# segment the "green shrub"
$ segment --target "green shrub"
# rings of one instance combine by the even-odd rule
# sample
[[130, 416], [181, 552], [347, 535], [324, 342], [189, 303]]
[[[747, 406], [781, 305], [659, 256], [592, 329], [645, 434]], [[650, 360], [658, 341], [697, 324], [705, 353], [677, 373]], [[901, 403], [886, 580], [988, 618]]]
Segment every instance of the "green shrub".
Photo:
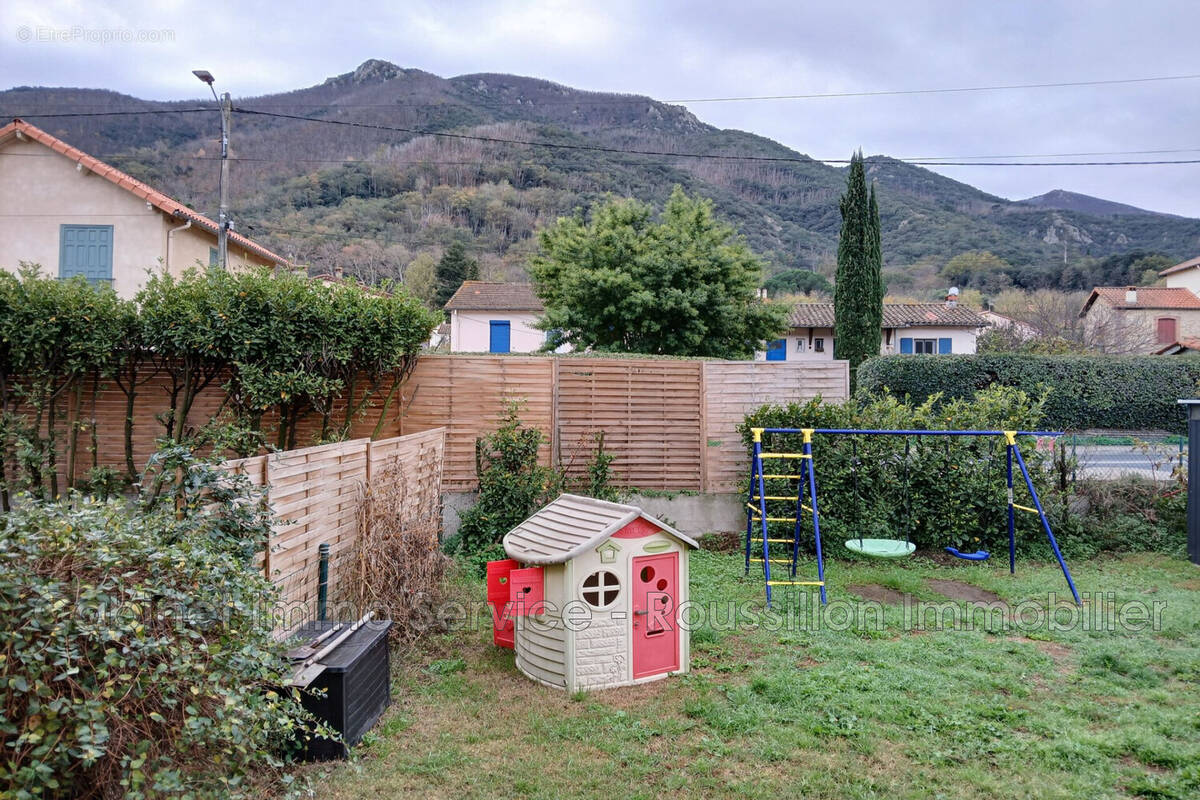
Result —
[[[817, 435], [813, 446], [822, 534], [832, 542], [856, 537], [910, 539], [923, 548], [954, 546], [966, 551], [1007, 549], [1006, 458], [1003, 437], [909, 437], [906, 467], [906, 437]], [[803, 404], [763, 407], [748, 415], [742, 429], [749, 447], [749, 427], [896, 429], [1037, 429], [1045, 402], [1017, 389], [993, 387], [968, 400], [931, 397], [919, 405], [884, 395], [865, 402], [828, 403], [818, 398]], [[1036, 449], [1033, 439], [1022, 439], [1019, 444], [1042, 501], [1050, 508], [1053, 474], [1045, 468], [1050, 454]], [[801, 452], [800, 435], [767, 435], [768, 452]], [[769, 501], [768, 516], [793, 516], [795, 501]], [[768, 495], [795, 496], [797, 481], [789, 481], [786, 490], [778, 479], [768, 486]], [[1020, 539], [1027, 544], [1043, 538], [1032, 522], [1023, 520]], [[773, 523], [775, 535], [790, 537], [790, 523]], [[1018, 498], [1028, 495], [1018, 469], [1014, 467]], [[812, 534], [806, 518], [803, 541], [809, 542]]]
[[[0, 797], [232, 797], [249, 795], [251, 776], [278, 763], [278, 756], [304, 723], [294, 699], [271, 688], [285, 685], [281, 647], [271, 636], [272, 585], [247, 564], [246, 553], [222, 535], [200, 536], [208, 509], [177, 494], [178, 499], [144, 511], [125, 503], [80, 499], [73, 505], [26, 501], [0, 521], [0, 711]], [[227, 519], [218, 531], [229, 535], [237, 524]]]
[[1184, 431], [1185, 415], [1175, 401], [1195, 396], [1200, 378], [1200, 359], [1144, 356], [1045, 356], [1002, 354], [945, 356], [885, 356], [869, 360], [859, 368], [859, 390], [868, 394], [890, 393], [919, 403], [937, 394], [945, 401], [968, 398], [989, 386], [1008, 386], [1037, 396], [1049, 388], [1042, 424], [1050, 429], [1069, 430], [1093, 428]]

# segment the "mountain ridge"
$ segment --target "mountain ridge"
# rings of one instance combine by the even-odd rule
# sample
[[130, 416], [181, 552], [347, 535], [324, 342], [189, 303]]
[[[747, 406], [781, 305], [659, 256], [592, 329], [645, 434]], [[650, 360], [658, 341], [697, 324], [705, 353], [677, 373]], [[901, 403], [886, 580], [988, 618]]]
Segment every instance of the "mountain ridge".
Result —
[[[718, 215], [737, 226], [772, 271], [796, 268], [829, 270], [835, 252], [846, 169], [821, 163], [766, 136], [706, 124], [687, 109], [644, 96], [579, 90], [543, 79], [483, 72], [449, 78], [371, 58], [353, 70], [292, 91], [237, 99], [235, 107], [260, 114], [234, 114], [232, 204], [240, 230], [320, 270], [338, 261], [362, 259], [365, 271], [399, 276], [420, 253], [437, 253], [455, 238], [468, 237], [488, 276], [520, 278], [540, 228], [608, 196], [628, 196], [660, 204], [675, 184], [712, 199]], [[991, 250], [1010, 263], [1016, 285], [1063, 285], [1064, 274], [1099, 259], [1134, 251], [1158, 252], [1179, 260], [1200, 252], [1200, 221], [1152, 212], [1095, 214], [1073, 207], [1003, 199], [930, 170], [884, 156], [868, 156], [866, 167], [879, 189], [886, 263], [892, 287], [931, 291], [946, 260], [966, 250]], [[101, 89], [21, 87], [0, 92], [0, 116], [24, 118], [206, 212], [215, 204], [218, 115], [197, 112], [106, 117], [38, 117], [47, 114], [108, 108], [179, 111], [197, 108], [197, 101], [151, 101]], [[682, 157], [689, 154], [787, 159], [772, 161]], [[1088, 197], [1106, 208], [1130, 206]], [[667, 154], [640, 155], [606, 149]]]

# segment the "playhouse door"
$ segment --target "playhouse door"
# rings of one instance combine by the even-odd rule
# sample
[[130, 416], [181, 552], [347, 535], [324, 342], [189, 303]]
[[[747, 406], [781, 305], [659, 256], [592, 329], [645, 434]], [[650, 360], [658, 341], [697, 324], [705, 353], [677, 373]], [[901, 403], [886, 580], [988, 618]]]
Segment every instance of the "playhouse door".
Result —
[[632, 558], [632, 675], [635, 679], [679, 669], [679, 630], [677, 622], [678, 570], [678, 553]]

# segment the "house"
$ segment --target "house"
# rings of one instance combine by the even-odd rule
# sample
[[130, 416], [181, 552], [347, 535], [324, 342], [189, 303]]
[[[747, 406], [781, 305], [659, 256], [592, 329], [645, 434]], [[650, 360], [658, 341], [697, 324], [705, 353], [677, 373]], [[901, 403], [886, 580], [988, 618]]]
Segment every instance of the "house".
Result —
[[1180, 263], [1159, 272], [1159, 277], [1164, 279], [1167, 288], [1185, 288], [1200, 296], [1200, 256]]
[[1112, 353], [1152, 353], [1180, 340], [1200, 336], [1200, 296], [1186, 287], [1095, 287], [1078, 315], [1084, 322], [1088, 339], [1099, 350]]
[[[979, 314], [948, 299], [947, 303], [885, 303], [883, 307], [883, 333], [880, 354], [967, 354], [976, 352], [976, 340], [981, 329], [989, 324]], [[775, 361], [833, 360], [834, 303], [799, 303], [790, 316], [788, 336], [768, 344], [764, 360]]]
[[508, 559], [488, 563], [488, 602], [493, 605], [494, 641], [515, 650], [517, 669], [538, 682], [570, 692], [648, 682], [688, 671], [690, 658], [689, 635], [682, 622], [689, 595], [688, 555], [698, 543], [637, 508], [565, 493], [503, 536], [503, 545]]
[[989, 328], [1010, 332], [1014, 337], [1023, 342], [1039, 337], [1039, 331], [1033, 326], [1010, 317], [998, 313], [987, 309], [976, 312], [983, 320]]
[[450, 313], [450, 348], [452, 352], [520, 353], [538, 351], [546, 341], [546, 333], [534, 327], [544, 307], [530, 285], [477, 281], [465, 281], [445, 305], [445, 309]]
[[[119, 296], [130, 298], [144, 285], [149, 270], [164, 269], [175, 275], [196, 264], [216, 264], [217, 223], [119, 170], [18, 118], [0, 129], [0, 267], [14, 272], [22, 261], [40, 264], [46, 274], [61, 277], [81, 275], [96, 284], [110, 284]], [[288, 261], [252, 240], [231, 231], [228, 238], [228, 258], [231, 268], [251, 266], [287, 266]]]

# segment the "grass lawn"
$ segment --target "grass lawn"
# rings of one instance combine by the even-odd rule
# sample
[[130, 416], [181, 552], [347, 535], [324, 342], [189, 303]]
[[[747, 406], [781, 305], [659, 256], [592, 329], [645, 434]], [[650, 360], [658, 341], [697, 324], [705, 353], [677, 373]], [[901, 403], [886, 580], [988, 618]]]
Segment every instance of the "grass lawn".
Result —
[[[1200, 798], [1200, 570], [1180, 559], [1140, 554], [1071, 564], [1081, 593], [1115, 593], [1116, 602], [1162, 603], [1160, 630], [1054, 630], [1033, 624], [1034, 608], [1046, 609], [1050, 592], [1070, 597], [1056, 565], [1019, 562], [1015, 578], [1001, 562], [940, 566], [932, 561], [829, 563], [830, 624], [786, 629], [708, 623], [693, 631], [693, 673], [646, 685], [573, 696], [534, 684], [515, 670], [512, 652], [491, 646], [489, 628], [462, 630], [435, 638], [394, 664], [394, 704], [352, 762], [303, 768], [320, 798], [445, 797], [740, 797], [868, 798], [943, 797], [1014, 798]], [[972, 629], [906, 630], [903, 605], [886, 605], [882, 627], [870, 616], [846, 626], [847, 611], [860, 605], [850, 586], [884, 587], [923, 602], [948, 603], [928, 581], [958, 580], [995, 593], [1011, 606], [1007, 623], [994, 618]], [[740, 554], [698, 552], [692, 558], [692, 601], [761, 605], [761, 579], [744, 578]], [[484, 597], [482, 582], [462, 582], [455, 588], [474, 600]], [[1025, 608], [1027, 625], [1011, 622], [1017, 608]]]

